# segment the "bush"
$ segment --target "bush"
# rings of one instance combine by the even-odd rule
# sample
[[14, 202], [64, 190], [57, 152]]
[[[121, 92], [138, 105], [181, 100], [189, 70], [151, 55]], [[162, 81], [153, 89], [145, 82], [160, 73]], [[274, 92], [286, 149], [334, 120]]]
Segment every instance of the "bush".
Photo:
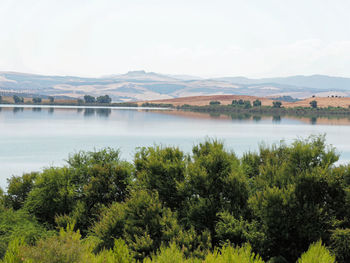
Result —
[[113, 249], [109, 250], [104, 250], [97, 254], [93, 254], [94, 244], [86, 240], [82, 240], [79, 231], [74, 233], [72, 224], [66, 230], [62, 229], [60, 230], [59, 234], [48, 238], [42, 239], [35, 245], [28, 245], [20, 239], [16, 239], [12, 241], [4, 258], [4, 263], [18, 263], [22, 262], [27, 263], [89, 263], [130, 263], [134, 262], [133, 258], [124, 242], [120, 240], [115, 241]]
[[5, 197], [5, 202], [6, 206], [11, 207], [16, 210], [20, 209], [23, 205], [29, 193], [32, 189], [34, 186], [34, 181], [38, 173], [35, 172], [31, 173], [25, 174], [21, 176], [13, 176], [9, 179], [7, 180], [8, 184], [7, 194]]
[[13, 96], [14, 103], [18, 104], [19, 103], [23, 103], [24, 101], [23, 97], [20, 97], [16, 95]]
[[216, 249], [214, 252], [208, 254], [204, 262], [207, 263], [234, 263], [239, 262], [260, 263], [264, 263], [264, 262], [261, 257], [253, 252], [251, 246], [248, 244], [241, 247], [224, 246], [221, 250]]
[[209, 105], [219, 105], [222, 103], [219, 101], [210, 101]]
[[331, 239], [331, 247], [332, 253], [333, 251], [336, 256], [337, 260], [339, 262], [345, 263], [346, 262], [350, 262], [350, 230], [349, 228], [347, 229], [337, 229], [332, 232]]
[[300, 263], [335, 263], [335, 256], [333, 256], [325, 246], [323, 246], [321, 241], [319, 241], [309, 246], [309, 250], [302, 254], [300, 258], [297, 262]]
[[253, 106], [256, 107], [260, 107], [262, 104], [260, 100], [256, 99], [257, 100], [253, 101]]
[[111, 103], [112, 99], [107, 95], [103, 95], [105, 96], [101, 96], [97, 97], [96, 102], [99, 103], [103, 104], [107, 104]]
[[35, 103], [41, 103], [42, 101], [42, 99], [38, 97], [36, 97], [32, 99], [32, 102]]
[[50, 235], [50, 233], [42, 226], [30, 215], [24, 211], [20, 210], [18, 211], [14, 211], [11, 209], [5, 209], [0, 212], [0, 258], [2, 258], [6, 251], [8, 245], [12, 240], [19, 239], [26, 242], [26, 243], [33, 244], [39, 239], [44, 236]]
[[273, 108], [281, 108], [282, 104], [282, 102], [280, 101], [273, 101]]
[[85, 103], [95, 103], [96, 102], [96, 98], [92, 96], [88, 95], [85, 95], [84, 98]]

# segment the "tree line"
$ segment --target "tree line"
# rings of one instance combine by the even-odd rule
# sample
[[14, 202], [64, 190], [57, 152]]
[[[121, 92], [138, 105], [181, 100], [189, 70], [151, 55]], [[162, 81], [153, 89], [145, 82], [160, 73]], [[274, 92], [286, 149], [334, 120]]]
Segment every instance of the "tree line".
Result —
[[[253, 107], [260, 107], [262, 106], [262, 102], [258, 99], [254, 100], [252, 104], [250, 100], [246, 100], [241, 99], [237, 100], [232, 100], [232, 101], [231, 105], [236, 106], [240, 106], [244, 108], [245, 109], [249, 109]], [[282, 102], [277, 100], [278, 101], [273, 101], [272, 107], [275, 108], [281, 108], [282, 106]], [[317, 108], [317, 102], [318, 101], [314, 100], [309, 103], [311, 108]], [[210, 100], [209, 105], [219, 105], [222, 103], [219, 101], [211, 101]]]
[[85, 95], [84, 98], [84, 102], [88, 104], [98, 103], [101, 104], [107, 104], [111, 103], [112, 100], [108, 95], [100, 96], [96, 98], [93, 96], [89, 95]]
[[[83, 101], [82, 99], [78, 99], [77, 102], [79, 104], [84, 104], [82, 103], [91, 104], [110, 104], [112, 101], [112, 99], [107, 95], [96, 97], [89, 95], [85, 95]], [[24, 97], [17, 95], [13, 95], [12, 98], [14, 103], [17, 104], [23, 104], [24, 102]], [[41, 104], [43, 101], [44, 100], [40, 97], [33, 97], [31, 100], [32, 103], [37, 104]], [[49, 96], [48, 99], [49, 103], [51, 104], [55, 103], [55, 99], [53, 96]], [[2, 101], [2, 97], [0, 95], [0, 101]]]
[[341, 263], [350, 261], [350, 164], [334, 166], [339, 157], [335, 149], [325, 143], [324, 137], [320, 136], [296, 141], [290, 145], [282, 143], [270, 146], [261, 145], [258, 152], [247, 152], [240, 158], [218, 141], [209, 139], [193, 147], [192, 154], [186, 154], [177, 147], [158, 146], [137, 148], [133, 162], [121, 161], [119, 150], [108, 148], [91, 152], [80, 152], [70, 155], [64, 167], [49, 167], [40, 172], [34, 172], [12, 177], [8, 181], [7, 192], [0, 195], [0, 255], [4, 262], [229, 262], [304, 262]]

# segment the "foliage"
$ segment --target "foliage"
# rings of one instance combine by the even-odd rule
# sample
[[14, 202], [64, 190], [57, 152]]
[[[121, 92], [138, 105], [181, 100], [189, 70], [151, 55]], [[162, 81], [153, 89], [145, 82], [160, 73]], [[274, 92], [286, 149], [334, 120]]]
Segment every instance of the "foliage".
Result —
[[220, 105], [221, 104], [220, 101], [210, 101], [209, 105]]
[[111, 103], [112, 99], [107, 95], [103, 95], [105, 96], [100, 96], [96, 98], [96, 102], [98, 103], [107, 104]]
[[35, 103], [41, 103], [42, 101], [43, 100], [39, 97], [34, 97], [33, 99], [32, 97], [32, 102]]
[[93, 232], [96, 237], [101, 240], [100, 247], [107, 248], [112, 248], [114, 238], [123, 238], [131, 249], [135, 252], [135, 257], [141, 259], [149, 255], [153, 251], [159, 248], [162, 242], [167, 242], [171, 240], [180, 229], [175, 216], [169, 208], [165, 208], [159, 200], [157, 193], [152, 193], [142, 190], [134, 193], [130, 199], [123, 203], [116, 203], [111, 207], [106, 210], [99, 223], [94, 226]]
[[14, 103], [18, 104], [19, 103], [23, 103], [24, 102], [24, 98], [22, 97], [20, 97], [16, 95], [13, 96]]
[[25, 208], [37, 216], [41, 222], [46, 222], [52, 225], [56, 222], [60, 226], [64, 226], [68, 223], [76, 221], [76, 225], [85, 235], [92, 223], [98, 216], [103, 207], [117, 201], [118, 202], [124, 201], [129, 192], [128, 187], [132, 179], [132, 173], [133, 167], [128, 163], [120, 160], [119, 155], [119, 151], [108, 148], [100, 151], [90, 152], [79, 152], [70, 156], [67, 162], [68, 166], [61, 168], [52, 168], [46, 169], [35, 179], [35, 186], [28, 196], [25, 204]]
[[[148, 262], [264, 262], [296, 262], [300, 257], [299, 262], [334, 262], [334, 256], [340, 263], [349, 261], [350, 197], [350, 165], [335, 165], [339, 157], [335, 149], [327, 145], [324, 136], [313, 136], [306, 139], [299, 139], [288, 145], [283, 142], [269, 146], [261, 144], [258, 151], [245, 153], [241, 158], [226, 149], [222, 142], [209, 139], [193, 147], [192, 154], [186, 154], [177, 147], [164, 147], [160, 146], [137, 148], [133, 163], [120, 160], [120, 151], [109, 148], [90, 152], [80, 152], [70, 155], [65, 166], [47, 168], [38, 173], [30, 173], [8, 179], [8, 193], [0, 193], [0, 248], [6, 262], [134, 262], [138, 260]], [[244, 108], [244, 100], [224, 107]], [[316, 254], [321, 261], [315, 261]], [[326, 245], [334, 255], [327, 250]]]
[[4, 255], [7, 249], [8, 243], [15, 239], [19, 238], [27, 243], [32, 244], [41, 237], [48, 235], [50, 235], [43, 226], [39, 225], [35, 218], [22, 210], [14, 211], [11, 209], [1, 209], [0, 214], [0, 258]]
[[96, 102], [96, 98], [90, 95], [85, 95], [84, 98], [85, 103], [95, 103]]
[[23, 205], [29, 193], [32, 189], [34, 185], [34, 181], [38, 173], [35, 172], [27, 174], [23, 174], [22, 176], [13, 176], [9, 179], [7, 180], [8, 184], [7, 194], [5, 197], [5, 202], [6, 206], [11, 207], [16, 210], [21, 208]]
[[253, 106], [256, 107], [260, 107], [262, 104], [260, 100], [256, 99], [257, 100], [253, 101]]
[[54, 103], [55, 99], [53, 96], [49, 96], [48, 98], [50, 103]]
[[318, 101], [314, 100], [309, 103], [312, 108], [317, 108], [317, 102]]
[[281, 108], [282, 104], [282, 102], [280, 101], [273, 101], [273, 108]]
[[332, 232], [331, 239], [331, 249], [332, 251], [336, 256], [338, 262], [349, 262], [350, 260], [350, 229], [348, 228], [346, 229], [336, 229]]
[[66, 230], [61, 228], [58, 235], [55, 235], [38, 241], [36, 245], [28, 245], [20, 239], [14, 239], [10, 245], [8, 250], [4, 258], [4, 262], [11, 262], [15, 263], [19, 262], [30, 263], [79, 263], [83, 262], [90, 263], [130, 263], [134, 262], [130, 251], [122, 240], [116, 240], [112, 250], [104, 250], [97, 254], [93, 253], [94, 244], [90, 242], [82, 240], [79, 231], [74, 233], [72, 225], [68, 225]]
[[255, 254], [252, 250], [251, 246], [248, 243], [247, 245], [240, 247], [225, 246], [220, 250], [216, 249], [213, 253], [209, 253], [205, 260], [206, 263], [212, 263], [210, 262], [221, 263], [234, 263], [238, 262], [257, 263], [264, 263], [264, 262], [260, 256]]
[[310, 246], [309, 250], [301, 255], [300, 259], [296, 262], [301, 263], [335, 263], [335, 256], [333, 256], [325, 246], [323, 246], [321, 241], [318, 241]]
[[140, 148], [135, 156], [135, 165], [137, 181], [138, 185], [143, 188], [151, 191], [155, 190], [158, 192], [160, 200], [166, 205], [172, 209], [176, 209], [180, 208], [184, 200], [184, 197], [179, 188], [179, 184], [183, 182], [185, 178], [187, 162], [187, 158], [181, 150], [177, 148], [167, 147], [162, 148], [157, 146], [156, 147]]

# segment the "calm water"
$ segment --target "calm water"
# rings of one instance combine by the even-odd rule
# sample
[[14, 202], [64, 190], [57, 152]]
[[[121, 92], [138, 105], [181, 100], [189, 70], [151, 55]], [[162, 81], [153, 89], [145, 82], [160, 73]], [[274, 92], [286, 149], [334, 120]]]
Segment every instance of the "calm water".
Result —
[[284, 140], [289, 143], [298, 137], [306, 137], [312, 134], [327, 134], [327, 142], [334, 145], [341, 154], [341, 162], [350, 161], [350, 123], [348, 119], [333, 120], [321, 119], [265, 118], [234, 119], [224, 116], [211, 116], [207, 114], [187, 113], [172, 111], [105, 108], [72, 108], [58, 107], [52, 108], [14, 107], [0, 106], [0, 185], [3, 189], [6, 185], [6, 179], [13, 175], [19, 175], [25, 172], [38, 170], [51, 165], [62, 165], [69, 154], [81, 150], [91, 150], [109, 146], [120, 148], [123, 159], [132, 160], [136, 147], [143, 146], [150, 146], [156, 144], [180, 146], [185, 152], [190, 152], [193, 145], [202, 141], [207, 137], [222, 139], [228, 148], [233, 150], [239, 155], [246, 151], [256, 150], [260, 142], [272, 143]]

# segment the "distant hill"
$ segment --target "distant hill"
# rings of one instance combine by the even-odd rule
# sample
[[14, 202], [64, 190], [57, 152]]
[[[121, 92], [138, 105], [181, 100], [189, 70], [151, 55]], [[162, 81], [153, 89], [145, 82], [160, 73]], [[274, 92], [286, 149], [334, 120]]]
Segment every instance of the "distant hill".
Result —
[[307, 76], [299, 75], [297, 76], [293, 76], [281, 78], [271, 78], [251, 79], [243, 77], [234, 77], [218, 78], [219, 80], [223, 80], [234, 83], [246, 84], [251, 85], [255, 84], [272, 83], [293, 86], [318, 89], [327, 90], [337, 89], [338, 90], [350, 90], [350, 78], [339, 77], [335, 77], [323, 75], [315, 75]]
[[88, 78], [72, 76], [49, 76], [12, 72], [0, 72], [0, 93], [15, 93], [36, 94], [46, 96], [52, 96], [81, 98], [86, 94], [97, 96], [107, 94], [113, 98], [113, 101], [137, 101], [167, 99], [190, 96], [213, 95], [223, 95], [227, 94], [240, 95], [250, 95], [262, 97], [268, 96], [271, 97], [290, 96], [294, 98], [305, 98], [313, 95], [326, 97], [331, 95], [346, 96], [350, 96], [350, 78], [333, 77], [321, 75], [303, 76], [294, 76], [282, 78], [273, 78], [251, 79], [243, 77], [229, 77], [206, 79], [198, 77], [185, 75], [168, 75], [151, 72], [147, 72], [142, 71], [133, 71], [123, 74], [105, 76], [97, 78]]

